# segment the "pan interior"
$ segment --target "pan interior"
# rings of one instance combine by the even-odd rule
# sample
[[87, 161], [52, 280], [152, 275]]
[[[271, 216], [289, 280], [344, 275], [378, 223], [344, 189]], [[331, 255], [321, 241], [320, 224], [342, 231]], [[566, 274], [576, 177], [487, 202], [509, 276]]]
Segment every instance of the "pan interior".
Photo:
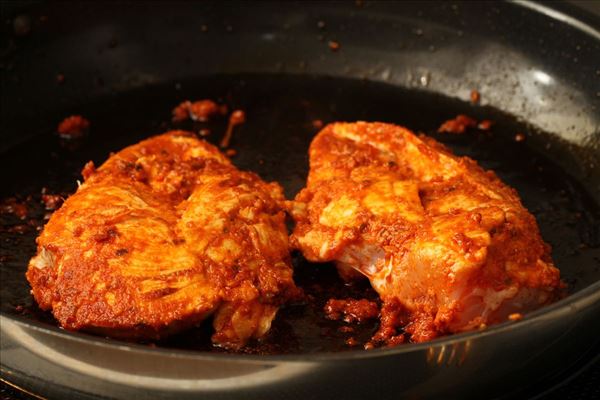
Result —
[[[67, 195], [75, 191], [82, 166], [91, 159], [98, 166], [113, 152], [147, 137], [174, 128], [191, 130], [210, 129], [209, 142], [218, 143], [226, 127], [225, 118], [204, 124], [195, 122], [173, 123], [169, 119], [172, 108], [183, 100], [213, 99], [246, 112], [247, 122], [235, 130], [232, 145], [237, 152], [232, 161], [240, 168], [256, 172], [264, 179], [278, 181], [284, 186], [287, 198], [292, 198], [303, 185], [308, 171], [307, 149], [321, 122], [366, 120], [396, 123], [433, 136], [460, 154], [475, 158], [484, 168], [493, 169], [503, 181], [517, 189], [526, 207], [536, 216], [544, 239], [552, 245], [554, 259], [569, 287], [570, 293], [574, 293], [600, 280], [600, 207], [577, 180], [545, 154], [560, 148], [567, 157], [570, 149], [555, 136], [540, 132], [495, 109], [478, 106], [424, 91], [409, 90], [381, 83], [339, 78], [264, 74], [207, 76], [165, 84], [147, 86], [114, 96], [98, 98], [45, 118], [56, 123], [45, 126], [30, 139], [7, 151], [0, 158], [0, 173], [3, 184], [0, 193], [3, 204], [11, 197], [26, 205], [29, 213], [25, 219], [6, 213], [0, 214], [0, 291], [2, 312], [23, 319], [31, 319], [55, 326], [52, 316], [39, 310], [32, 301], [24, 274], [29, 259], [35, 252], [35, 239], [47, 213], [40, 200], [43, 187], [49, 193]], [[323, 304], [331, 297], [378, 298], [365, 281], [348, 287], [339, 280], [331, 264], [311, 264], [295, 253], [294, 258], [296, 282], [315, 300], [308, 303], [288, 306], [279, 313], [271, 332], [265, 340], [247, 347], [244, 352], [265, 354], [329, 352], [353, 349], [345, 343], [352, 337], [360, 344], [365, 343], [377, 327], [375, 323], [352, 325], [350, 333], [343, 327], [347, 324], [324, 319]], [[204, 351], [223, 351], [210, 345], [210, 322], [154, 345]], [[478, 120], [488, 119], [494, 122], [490, 132], [474, 130], [462, 135], [442, 135], [435, 133], [441, 122], [464, 113]], [[62, 141], [55, 133], [58, 122], [70, 114], [80, 114], [92, 121], [89, 135], [78, 141]], [[517, 134], [524, 135], [525, 141], [514, 140]]]

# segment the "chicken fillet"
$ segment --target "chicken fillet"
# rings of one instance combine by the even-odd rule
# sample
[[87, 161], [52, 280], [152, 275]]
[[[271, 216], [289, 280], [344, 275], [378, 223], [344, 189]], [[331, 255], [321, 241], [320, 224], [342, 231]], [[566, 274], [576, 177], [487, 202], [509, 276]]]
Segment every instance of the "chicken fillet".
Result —
[[274, 183], [268, 184], [252, 173], [239, 171], [213, 146], [185, 132], [173, 131], [135, 144], [113, 155], [97, 171], [90, 162], [83, 170], [85, 181], [51, 218], [37, 240], [38, 253], [30, 262], [27, 274], [35, 298], [42, 309], [50, 310], [63, 327], [72, 330], [80, 329], [117, 337], [156, 339], [192, 326], [214, 314], [214, 343], [237, 348], [252, 338], [259, 338], [267, 332], [280, 305], [299, 293], [293, 282], [281, 187]]
[[406, 336], [417, 342], [428, 340], [440, 335], [474, 329], [505, 320], [512, 314], [532, 310], [556, 299], [562, 285], [558, 270], [552, 263], [549, 246], [542, 240], [535, 219], [522, 205], [516, 191], [501, 182], [492, 171], [485, 171], [469, 158], [456, 156], [433, 139], [415, 135], [407, 129], [389, 124], [359, 122], [330, 124], [314, 138], [309, 150], [310, 170], [307, 185], [290, 205], [296, 225], [291, 241], [309, 260], [317, 262], [335, 261], [342, 276], [350, 279], [359, 274], [367, 277], [383, 301], [380, 330], [374, 339], [384, 343], [393, 343]]

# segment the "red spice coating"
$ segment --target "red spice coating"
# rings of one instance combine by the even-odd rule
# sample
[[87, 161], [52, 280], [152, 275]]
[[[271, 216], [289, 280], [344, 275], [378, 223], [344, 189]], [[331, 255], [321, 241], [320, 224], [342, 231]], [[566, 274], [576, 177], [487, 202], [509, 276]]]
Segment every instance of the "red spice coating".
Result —
[[502, 183], [493, 172], [484, 170], [469, 158], [455, 156], [441, 144], [425, 136], [416, 136], [407, 129], [389, 124], [358, 122], [329, 124], [313, 139], [309, 151], [310, 170], [306, 186], [288, 206], [296, 224], [291, 240], [292, 247], [301, 250], [305, 258], [314, 262], [335, 262], [342, 273], [353, 270], [365, 275], [380, 296], [382, 303], [380, 332], [373, 337], [373, 343], [395, 344], [406, 339], [420, 343], [445, 334], [470, 330], [504, 321], [514, 312], [525, 313], [558, 299], [563, 286], [560, 280], [560, 271], [553, 265], [549, 246], [541, 238], [535, 219], [523, 206], [515, 190]]
[[96, 170], [90, 162], [84, 169], [85, 181], [52, 216], [37, 240], [38, 253], [30, 262], [27, 274], [34, 298], [42, 309], [51, 310], [63, 328], [74, 330], [84, 330], [116, 337], [156, 339], [193, 326], [212, 315], [215, 329], [213, 340], [221, 346], [240, 347], [249, 339], [261, 338], [268, 330], [279, 306], [300, 293], [293, 283], [285, 218], [283, 190], [279, 185], [266, 183], [254, 174], [237, 170], [215, 147], [187, 132], [172, 131], [126, 148], [113, 155]]

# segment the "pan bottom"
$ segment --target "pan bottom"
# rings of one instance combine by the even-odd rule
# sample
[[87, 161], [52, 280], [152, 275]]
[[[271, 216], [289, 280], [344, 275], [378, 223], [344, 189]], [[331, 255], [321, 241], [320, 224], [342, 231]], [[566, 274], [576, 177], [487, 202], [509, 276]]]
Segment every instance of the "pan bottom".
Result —
[[[192, 80], [145, 87], [122, 93], [92, 99], [87, 103], [44, 118], [58, 122], [68, 115], [81, 114], [91, 121], [90, 133], [79, 141], [64, 141], [55, 134], [56, 125], [48, 126], [29, 140], [11, 149], [0, 157], [3, 184], [0, 195], [3, 205], [10, 199], [26, 206], [27, 214], [24, 218], [8, 213], [0, 214], [0, 279], [3, 283], [0, 292], [1, 312], [51, 325], [56, 324], [51, 315], [35, 308], [24, 275], [29, 258], [35, 253], [35, 238], [44, 223], [47, 212], [40, 200], [43, 188], [49, 193], [67, 195], [75, 190], [81, 168], [89, 159], [100, 165], [110, 153], [149, 136], [174, 128], [210, 132], [206, 139], [218, 144], [228, 122], [223, 118], [207, 123], [187, 121], [180, 123], [171, 122], [170, 110], [182, 101], [209, 98], [228, 105], [230, 109], [244, 109], [247, 122], [235, 130], [231, 145], [236, 151], [233, 161], [238, 167], [256, 172], [264, 179], [281, 182], [289, 199], [303, 186], [308, 169], [307, 160], [308, 145], [320, 126], [329, 122], [364, 120], [396, 123], [433, 136], [460, 154], [474, 158], [485, 168], [492, 169], [508, 184], [517, 189], [526, 207], [536, 216], [543, 238], [553, 246], [553, 257], [572, 294], [600, 280], [600, 208], [577, 180], [546, 156], [543, 144], [569, 152], [568, 147], [555, 136], [534, 130], [526, 124], [490, 107], [478, 106], [423, 91], [409, 90], [379, 83], [324, 77], [273, 75], [226, 75], [196, 78]], [[345, 286], [330, 264], [313, 265], [295, 253], [294, 258], [296, 283], [312, 298], [308, 303], [288, 306], [281, 310], [270, 333], [263, 341], [249, 345], [243, 352], [264, 354], [331, 352], [352, 349], [365, 343], [377, 327], [375, 322], [352, 325], [326, 319], [322, 308], [328, 299], [345, 297], [378, 299], [366, 282]], [[225, 351], [210, 345], [211, 324], [205, 323], [200, 327], [151, 345], [164, 347], [216, 352]], [[490, 119], [494, 123], [489, 131], [475, 129], [460, 135], [435, 133], [440, 124], [459, 114], [466, 114], [478, 120]]]

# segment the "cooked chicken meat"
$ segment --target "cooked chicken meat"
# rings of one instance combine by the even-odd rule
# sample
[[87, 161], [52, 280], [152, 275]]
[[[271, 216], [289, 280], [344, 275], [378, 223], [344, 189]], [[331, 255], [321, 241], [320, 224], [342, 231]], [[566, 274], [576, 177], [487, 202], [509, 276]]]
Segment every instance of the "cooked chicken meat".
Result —
[[267, 332], [280, 305], [299, 293], [293, 282], [281, 187], [274, 183], [267, 184], [254, 174], [237, 170], [215, 147], [185, 132], [173, 131], [141, 142], [114, 154], [97, 170], [89, 163], [83, 171], [85, 181], [51, 218], [38, 239], [38, 254], [31, 259], [27, 274], [35, 298], [42, 309], [50, 310], [63, 327], [73, 330], [80, 329], [117, 337], [156, 339], [194, 325], [214, 314], [214, 343], [237, 348], [252, 338], [259, 338]]
[[291, 244], [301, 250], [307, 259], [317, 262], [335, 261], [342, 276], [350, 280], [359, 273], [367, 277], [383, 301], [380, 329], [374, 340], [386, 343], [397, 343], [406, 335], [416, 342], [428, 340], [440, 335], [469, 330], [506, 320], [510, 314], [534, 309], [555, 300], [562, 286], [558, 270], [552, 263], [549, 246], [542, 240], [535, 219], [522, 205], [516, 191], [502, 183], [492, 171], [485, 171], [469, 158], [456, 156], [433, 139], [415, 135], [407, 129], [389, 124], [360, 122], [330, 124], [317, 135], [310, 146], [310, 170], [307, 185], [290, 205], [296, 225]]

